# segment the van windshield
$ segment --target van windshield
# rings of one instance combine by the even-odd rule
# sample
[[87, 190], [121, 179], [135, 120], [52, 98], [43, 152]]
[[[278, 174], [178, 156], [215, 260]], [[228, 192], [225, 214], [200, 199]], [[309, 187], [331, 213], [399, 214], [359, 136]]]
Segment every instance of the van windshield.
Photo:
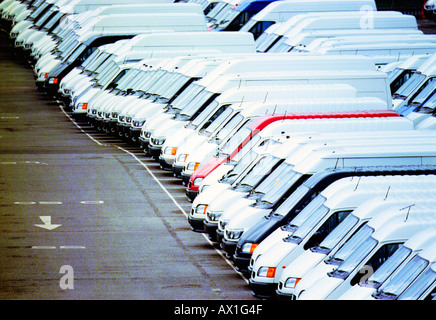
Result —
[[426, 76], [420, 73], [416, 73], [411, 76], [409, 80], [394, 93], [393, 98], [396, 99], [400, 99], [404, 100], [413, 93], [414, 90], [421, 82], [425, 80]]
[[[276, 209], [274, 210], [274, 214], [275, 214], [283, 216], [287, 215], [304, 197], [305, 195], [309, 193], [310, 189], [310, 188], [303, 184], [302, 184]], [[314, 200], [314, 197], [310, 197], [310, 200]], [[297, 214], [302, 211], [301, 210], [297, 212], [294, 213]], [[310, 203], [310, 201], [309, 200], [306, 204], [306, 205]]]
[[292, 164], [286, 162], [282, 162], [256, 189], [256, 191], [265, 194], [261, 199], [262, 202], [266, 202], [272, 204], [285, 192], [286, 192], [292, 184], [301, 177], [301, 173], [296, 172], [292, 170], [293, 166]]
[[173, 102], [170, 107], [171, 108], [182, 110], [185, 105], [197, 96], [200, 92], [204, 90], [204, 87], [199, 85], [195, 83], [191, 83], [186, 90], [183, 91]]
[[162, 89], [161, 96], [163, 98], [169, 99], [173, 97], [180, 89], [181, 87], [187, 83], [190, 79], [188, 76], [178, 73], [174, 78], [172, 82], [165, 84]]
[[432, 94], [423, 104], [416, 109], [415, 108], [415, 112], [423, 113], [427, 114], [432, 113], [435, 111], [436, 103], [436, 91], [432, 93]]
[[372, 237], [369, 237], [363, 241], [343, 262], [340, 266], [328, 275], [344, 279], [361, 263], [364, 258], [368, 256], [373, 249], [377, 246], [378, 243], [379, 242]]
[[414, 97], [412, 102], [410, 103], [413, 105], [420, 105], [435, 91], [436, 87], [436, 78], [432, 78], [428, 80], [422, 90]]
[[222, 179], [220, 179], [220, 182], [229, 184], [233, 184], [241, 175], [248, 167], [249, 165], [255, 161], [259, 155], [256, 151], [252, 150], [244, 156], [235, 166], [224, 175]]
[[[212, 135], [212, 133], [214, 133], [218, 127], [222, 125], [230, 116], [234, 112], [234, 108], [228, 107], [221, 113], [206, 127], [203, 126], [199, 133], [204, 136], [208, 137]], [[218, 140], [215, 140], [216, 143], [219, 144]], [[223, 128], [225, 130], [226, 130], [224, 126]], [[221, 131], [218, 131], [218, 135], [219, 133]]]
[[390, 300], [394, 299], [400, 295], [412, 281], [414, 281], [423, 270], [428, 266], [429, 262], [418, 255], [413, 257], [409, 262], [396, 273], [392, 277], [381, 289], [380, 292], [376, 293], [375, 296], [376, 298]]
[[420, 298], [426, 300], [435, 300], [434, 289], [428, 297], [421, 297], [424, 292], [430, 287], [436, 283], [436, 272], [431, 268], [419, 276], [417, 280], [410, 285], [400, 296], [399, 294], [398, 300], [416, 300]]
[[371, 237], [371, 236], [374, 231], [375, 230], [367, 225], [364, 225], [361, 229], [346, 242], [335, 254], [326, 261], [329, 264], [340, 265], [344, 261], [355, 251], [358, 246]]
[[382, 283], [386, 281], [391, 274], [405, 261], [407, 257], [409, 257], [412, 251], [411, 249], [404, 246], [401, 246], [386, 262], [381, 265], [379, 269], [378, 269], [364, 282], [359, 283], [359, 285], [367, 287], [375, 288], [379, 288]]
[[311, 248], [311, 251], [326, 254], [330, 253], [332, 249], [336, 247], [343, 238], [356, 226], [359, 221], [357, 217], [351, 214], [335, 228], [332, 231], [317, 247]]
[[292, 232], [292, 233], [296, 231], [298, 227], [299, 227], [316, 211], [320, 208], [322, 207], [326, 208], [323, 205], [326, 200], [325, 196], [319, 195], [313, 199], [304, 209], [289, 222], [287, 228], [285, 229]]
[[208, 100], [213, 98], [214, 94], [215, 93], [205, 90], [201, 92], [188, 103], [180, 110], [180, 114], [183, 115], [185, 119], [189, 119], [193, 117], [208, 101]]
[[[233, 135], [230, 139], [225, 142], [221, 143], [223, 145], [219, 147], [219, 151], [220, 157], [227, 157], [233, 153], [239, 145], [243, 142], [248, 138], [249, 138], [252, 133], [252, 130], [246, 126], [244, 126]], [[254, 135], [253, 137], [258, 135]]]
[[259, 160], [250, 170], [244, 177], [235, 187], [235, 190], [242, 186], [244, 187], [250, 187], [251, 189], [255, 188], [258, 184], [262, 180], [271, 173], [271, 171], [275, 166], [282, 159], [272, 156], [274, 155], [266, 155]]

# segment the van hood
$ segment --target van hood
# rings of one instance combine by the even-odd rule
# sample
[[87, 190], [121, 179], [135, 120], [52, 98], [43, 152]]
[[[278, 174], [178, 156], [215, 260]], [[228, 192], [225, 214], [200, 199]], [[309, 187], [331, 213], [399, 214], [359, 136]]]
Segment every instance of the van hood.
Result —
[[258, 256], [265, 253], [266, 252], [278, 242], [283, 240], [282, 239], [290, 235], [290, 233], [286, 231], [285, 232], [282, 228], [278, 228], [261, 242], [260, 243], [254, 250], [252, 255], [253, 259], [257, 259]]
[[330, 293], [331, 293], [338, 287], [343, 283], [343, 280], [338, 278], [330, 277], [326, 274], [325, 275], [301, 294], [299, 298], [301, 300], [326, 300]]
[[281, 277], [281, 280], [286, 281], [287, 278], [292, 277], [297, 278], [301, 278], [321, 262], [325, 258], [324, 254], [313, 252], [309, 250], [305, 250], [302, 254], [286, 267]]

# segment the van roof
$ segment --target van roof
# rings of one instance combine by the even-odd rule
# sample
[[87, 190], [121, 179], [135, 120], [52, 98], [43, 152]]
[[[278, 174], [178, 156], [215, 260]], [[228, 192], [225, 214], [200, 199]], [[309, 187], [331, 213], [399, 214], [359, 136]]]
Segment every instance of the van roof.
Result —
[[[283, 23], [280, 27], [275, 30], [275, 34], [287, 36], [287, 34], [296, 30], [302, 31], [306, 30], [339, 29], [361, 29], [362, 17], [362, 12], [358, 11], [354, 12], [349, 12], [345, 15], [340, 12], [335, 13], [329, 12], [312, 13], [295, 16]], [[394, 29], [399, 28], [403, 29], [407, 28], [412, 29], [419, 29], [415, 17], [410, 15], [404, 15], [398, 12], [386, 11], [374, 11], [371, 17], [372, 29]]]
[[283, 43], [294, 46], [302, 45], [303, 47], [307, 47], [311, 42], [308, 44], [303, 41], [304, 39], [309, 38], [319, 39], [320, 38], [332, 38], [346, 36], [355, 36], [388, 35], [421, 35], [425, 34], [420, 30], [416, 29], [328, 29], [324, 30], [310, 30], [305, 32], [301, 32], [292, 37], [285, 39]]
[[183, 31], [176, 34], [173, 32], [159, 32], [148, 34], [140, 34], [131, 39], [129, 46], [134, 50], [145, 47], [183, 47], [203, 44], [203, 46], [214, 47], [243, 45], [252, 47], [250, 51], [255, 52], [254, 45], [253, 34], [246, 32], [215, 32], [193, 31], [191, 32], [187, 31]]
[[[428, 228], [417, 233], [404, 243], [405, 246], [409, 248], [414, 250], [418, 250], [422, 249], [421, 253], [422, 252], [426, 251], [429, 253], [433, 256], [432, 260], [436, 259], [436, 228]], [[424, 252], [423, 257], [428, 254]], [[430, 249], [432, 250], [427, 250]]]
[[332, 11], [332, 6], [336, 5], [340, 5], [340, 8], [333, 8], [339, 11], [355, 11], [359, 9], [363, 6], [371, 6], [375, 10], [377, 10], [376, 6], [375, 1], [371, 0], [325, 0], [320, 2], [319, 0], [287, 0], [285, 1], [275, 1], [269, 4], [262, 10], [252, 17], [253, 20], [261, 20], [272, 13], [276, 13], [280, 16], [285, 16], [282, 18], [288, 18], [287, 12], [307, 12], [314, 11], [318, 12], [325, 11]]
[[348, 177], [337, 180], [320, 192], [326, 198], [325, 205], [331, 209], [335, 206], [339, 205], [343, 208], [356, 202], [355, 197], [363, 197], [363, 199], [369, 199], [369, 197], [379, 196], [380, 195], [384, 197], [395, 195], [399, 193], [410, 193], [413, 189], [415, 193], [418, 189], [432, 191], [433, 191], [436, 196], [436, 175], [417, 175], [413, 176], [404, 175], [402, 176], [374, 176], [360, 177], [356, 179], [352, 179]]
[[95, 17], [94, 19], [77, 31], [82, 37], [87, 38], [90, 31], [94, 33], [113, 33], [114, 31], [125, 32], [128, 30], [135, 30], [137, 34], [160, 30], [170, 31], [183, 30], [182, 28], [190, 27], [189, 31], [206, 31], [206, 26], [204, 18], [202, 15], [193, 13], [170, 13], [166, 14], [158, 13], [153, 13], [151, 14], [113, 14]]
[[253, 68], [260, 65], [270, 67], [275, 67], [284, 66], [284, 62], [292, 68], [297, 67], [300, 69], [306, 69], [313, 68], [316, 70], [322, 69], [345, 70], [353, 69], [366, 70], [377, 70], [372, 60], [364, 56], [349, 56], [333, 55], [329, 56], [317, 55], [292, 55], [288, 53], [268, 53], [264, 54], [256, 54], [247, 58], [239, 57], [223, 63], [213, 72], [218, 74], [229, 73], [233, 73], [253, 70]]
[[[330, 85], [322, 84], [316, 85], [318, 84], [283, 85], [238, 87], [231, 88], [224, 91], [217, 99], [218, 102], [225, 101], [230, 97], [233, 99], [241, 99], [241, 102], [248, 101], [243, 98], [249, 95], [258, 97], [257, 103], [265, 103], [272, 97], [278, 96], [277, 93], [279, 93], [281, 97], [286, 98], [289, 102], [289, 98], [296, 99], [302, 99], [308, 97], [309, 95], [314, 98], [332, 98], [334, 97], [338, 99], [356, 97], [357, 91], [352, 85], [339, 83]], [[252, 102], [255, 98], [251, 100]]]
[[385, 223], [378, 225], [379, 220], [379, 216], [375, 217], [368, 222], [368, 226], [376, 228], [372, 236], [373, 238], [380, 242], [393, 241], [400, 241], [405, 242], [416, 233], [421, 231], [425, 228], [436, 228], [436, 217], [434, 214], [434, 202], [432, 202], [427, 204], [417, 203], [410, 207], [394, 210], [395, 214]]
[[429, 197], [429, 194], [433, 194], [433, 190], [421, 191], [415, 192], [411, 190], [409, 195], [389, 195], [387, 192], [387, 197], [372, 197], [361, 204], [353, 211], [353, 215], [364, 220], [376, 218], [374, 225], [381, 225], [389, 221], [391, 217], [396, 215], [406, 208], [421, 203], [425, 205], [429, 203], [434, 202], [433, 198]]
[[430, 142], [422, 144], [411, 143], [407, 144], [381, 145], [369, 146], [355, 146], [322, 147], [312, 151], [309, 156], [305, 158], [294, 166], [294, 171], [310, 174], [329, 167], [353, 166], [359, 166], [369, 163], [373, 165], [394, 164], [398, 165], [405, 164], [436, 164], [436, 145]]
[[[303, 113], [291, 114], [271, 114], [259, 117], [252, 121], [248, 127], [251, 130], [257, 130], [262, 132], [267, 127], [272, 131], [277, 130], [277, 134], [281, 128], [288, 126], [296, 128], [294, 132], [305, 132], [303, 131], [297, 131], [297, 128], [310, 128], [318, 123], [322, 125], [329, 123], [340, 129], [338, 126], [342, 118], [359, 115], [362, 118], [372, 118], [375, 114], [380, 115], [379, 111], [376, 113], [370, 112], [363, 111], [351, 113], [353, 112], [318, 114], [307, 114]], [[382, 113], [384, 115], [398, 119], [402, 123], [410, 124], [410, 121], [399, 116], [399, 114], [393, 111], [387, 111]], [[356, 118], [351, 118], [345, 123], [350, 124], [354, 122], [361, 123], [362, 119]], [[320, 129], [315, 127], [312, 129], [307, 129], [308, 132], [315, 132]], [[386, 118], [381, 118], [384, 126], [386, 124]], [[412, 129], [411, 125], [403, 127], [405, 128]], [[286, 130], [281, 132], [285, 134]], [[348, 124], [345, 128], [349, 128]], [[303, 121], [297, 121], [299, 120], [305, 120]], [[375, 122], [372, 119], [371, 122]]]
[[[241, 114], [247, 117], [256, 116], [272, 113], [273, 114], [284, 114], [285, 112], [294, 113], [303, 112], [307, 113], [312, 112], [322, 112], [326, 113], [330, 110], [350, 110], [350, 108], [355, 108], [352, 110], [391, 110], [391, 106], [387, 106], [386, 102], [376, 97], [327, 97], [323, 98], [316, 96], [311, 96], [311, 98], [302, 98], [298, 97], [290, 99], [282, 98], [272, 99], [268, 96], [264, 101], [244, 102], [240, 105], [235, 103], [232, 107], [242, 109]], [[319, 90], [315, 88], [313, 89], [308, 89], [309, 92], [313, 91], [316, 94]]]

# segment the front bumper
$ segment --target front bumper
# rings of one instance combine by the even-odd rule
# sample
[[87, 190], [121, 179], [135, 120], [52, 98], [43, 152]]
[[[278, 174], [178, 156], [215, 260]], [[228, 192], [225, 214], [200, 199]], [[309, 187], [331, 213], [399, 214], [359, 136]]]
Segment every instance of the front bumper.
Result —
[[257, 282], [250, 278], [249, 281], [249, 286], [254, 296], [265, 299], [271, 299], [276, 298], [276, 294], [277, 284], [273, 283], [263, 283]]
[[229, 239], [223, 238], [221, 244], [222, 249], [231, 257], [233, 258], [234, 254], [236, 250], [237, 242], [228, 240]]
[[206, 232], [203, 223], [204, 219], [201, 219], [193, 217], [190, 214], [188, 217], [188, 221], [190, 225], [192, 230], [196, 232], [204, 233]]

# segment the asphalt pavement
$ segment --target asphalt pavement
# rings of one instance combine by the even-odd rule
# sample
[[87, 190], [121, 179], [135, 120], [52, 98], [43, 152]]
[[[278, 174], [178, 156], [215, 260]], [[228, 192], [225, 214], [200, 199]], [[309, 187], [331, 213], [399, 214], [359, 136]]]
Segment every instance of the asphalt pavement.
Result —
[[168, 300], [186, 299], [219, 300], [255, 300], [248, 287], [246, 280], [205, 236], [190, 230], [187, 218], [191, 205], [180, 181], [167, 172], [162, 171], [157, 164], [139, 150], [73, 120], [60, 104], [36, 90], [32, 71], [25, 62], [12, 52], [5, 33], [0, 33], [0, 151], [0, 299], [43, 299], [47, 300], [58, 299], [123, 299]]

